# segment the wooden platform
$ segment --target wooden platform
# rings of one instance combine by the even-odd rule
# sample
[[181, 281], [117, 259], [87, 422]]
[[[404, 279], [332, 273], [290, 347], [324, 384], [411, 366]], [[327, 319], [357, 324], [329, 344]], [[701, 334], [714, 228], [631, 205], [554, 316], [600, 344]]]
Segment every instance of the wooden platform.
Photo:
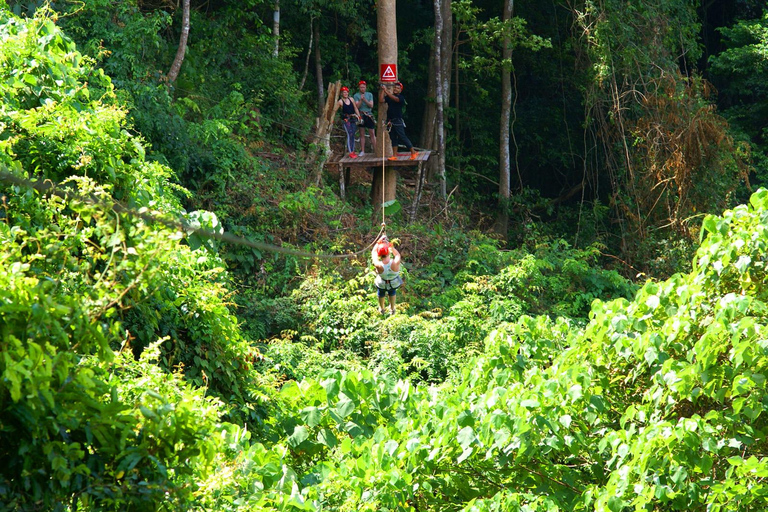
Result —
[[[329, 165], [337, 164], [342, 167], [374, 167], [382, 165], [382, 159], [371, 154], [366, 154], [353, 159], [348, 156], [344, 156], [340, 159], [334, 162], [329, 162]], [[429, 150], [420, 150], [417, 157], [414, 161], [410, 159], [410, 153], [398, 153], [398, 160], [391, 160], [385, 159], [385, 163], [387, 167], [411, 166], [420, 164], [427, 161], [430, 157], [432, 152]]]
[[[432, 153], [432, 150], [420, 150], [415, 159], [410, 160], [410, 153], [397, 153], [397, 160], [383, 159], [386, 168], [409, 168], [417, 167], [417, 172], [414, 181], [416, 189], [410, 215], [411, 221], [415, 220], [424, 184], [424, 163], [428, 161]], [[346, 189], [350, 180], [350, 172], [351, 168], [360, 169], [381, 169], [382, 165], [382, 158], [371, 154], [366, 154], [355, 158], [344, 156], [338, 160], [326, 162], [330, 166], [337, 166], [339, 174], [339, 186], [341, 200], [345, 199]], [[396, 177], [401, 171], [394, 172], [396, 184]]]

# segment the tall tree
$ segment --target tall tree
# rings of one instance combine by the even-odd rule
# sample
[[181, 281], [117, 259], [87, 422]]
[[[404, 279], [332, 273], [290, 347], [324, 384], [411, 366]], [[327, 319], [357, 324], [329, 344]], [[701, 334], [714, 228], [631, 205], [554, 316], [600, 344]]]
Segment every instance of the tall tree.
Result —
[[317, 88], [317, 95], [318, 115], [319, 117], [323, 115], [323, 109], [325, 97], [324, 90], [324, 83], [320, 45], [320, 20], [318, 19], [314, 26], [315, 61], [316, 80]]
[[[435, 68], [435, 89], [437, 145], [438, 157], [437, 171], [440, 181], [440, 196], [444, 201], [446, 197], [445, 158], [446, 149], [444, 127], [444, 92], [447, 88], [444, 82], [444, 73], [445, 69], [443, 53], [444, 49], [442, 40], [444, 32], [443, 14], [444, 10], [444, 4], [447, 3], [450, 7], [450, 1], [434, 0], [435, 22], [435, 50], [434, 52], [436, 65]], [[450, 53], [447, 60], [450, 61]]]
[[177, 78], [185, 55], [190, 27], [190, 0], [184, 0], [183, 3], [182, 29], [178, 49], [175, 57], [167, 76], [168, 82], [173, 83]]
[[[397, 36], [396, 0], [379, 0], [377, 11], [378, 45], [378, 56], [379, 68], [383, 64], [392, 64], [397, 66], [398, 43]], [[378, 218], [383, 202], [394, 200], [396, 193], [397, 172], [395, 168], [386, 169], [378, 166], [373, 176], [372, 191], [372, 203], [374, 207], [374, 220]], [[391, 146], [388, 134], [383, 128], [387, 110], [387, 103], [380, 103], [377, 124], [378, 142], [375, 154], [379, 157], [387, 156]]]
[[[501, 92], [501, 104], [499, 150], [499, 187], [498, 210], [495, 231], [506, 240], [508, 235], [509, 221], [509, 204], [511, 192], [510, 188], [511, 178], [510, 135], [510, 124], [512, 97], [511, 74], [512, 43], [510, 34], [506, 29], [502, 39], [502, 60], [501, 73], [502, 77]], [[512, 19], [514, 0], [505, 0], [502, 19], [505, 25]]]
[[[441, 5], [440, 13], [442, 20], [442, 30], [440, 30], [440, 58], [439, 70], [442, 77], [442, 99], [443, 109], [450, 103], [453, 43], [453, 27], [452, 0], [434, 0]], [[428, 79], [427, 101], [422, 119], [421, 146], [433, 150], [437, 145], [437, 107], [436, 94], [437, 86], [436, 81], [437, 73], [430, 73]], [[438, 159], [431, 159], [426, 165], [427, 175], [430, 178], [438, 174]], [[435, 51], [437, 47], [433, 47], [430, 57], [429, 69], [435, 71], [438, 67]]]
[[273, 53], [274, 57], [278, 57], [279, 53], [279, 47], [280, 25], [280, 0], [275, 0], [274, 6], [273, 17], [273, 26], [274, 48]]

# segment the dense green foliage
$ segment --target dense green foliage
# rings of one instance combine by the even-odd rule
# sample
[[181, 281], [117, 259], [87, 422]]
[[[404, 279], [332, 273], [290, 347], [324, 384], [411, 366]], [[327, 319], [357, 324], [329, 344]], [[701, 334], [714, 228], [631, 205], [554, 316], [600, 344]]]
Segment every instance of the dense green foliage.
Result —
[[[5, 187], [0, 234], [1, 246], [2, 386], [0, 396], [3, 470], [0, 479], [0, 500], [13, 509], [60, 509], [80, 503], [92, 507], [158, 503], [170, 496], [170, 502], [179, 506], [189, 502], [196, 489], [188, 484], [208, 472], [216, 451], [214, 441], [208, 439], [224, 413], [241, 415], [257, 385], [246, 369], [253, 353], [225, 304], [221, 260], [205, 250], [193, 251], [182, 243], [183, 235], [110, 207], [115, 197], [132, 207], [179, 214], [178, 202], [168, 181], [171, 170], [145, 160], [141, 142], [126, 131], [125, 112], [115, 104], [111, 83], [75, 50], [74, 46], [46, 17], [26, 22], [3, 14], [0, 71], [0, 120], [4, 136], [0, 143], [3, 172], [62, 182], [56, 192], [43, 194], [23, 186]], [[228, 400], [228, 408], [205, 396], [209, 392]], [[93, 89], [85, 85], [86, 77], [96, 85]], [[133, 354], [143, 354], [141, 361], [134, 361]]]
[[[751, 154], [757, 184], [764, 179], [761, 124], [765, 19], [744, 19], [722, 30], [727, 49], [709, 60], [729, 107], [720, 118], [708, 83], [687, 67], [700, 59], [698, 4], [685, 0], [579, 2], [520, 7], [509, 25], [500, 24], [498, 4], [455, 1], [457, 89], [449, 115], [449, 178], [462, 191], [439, 203], [428, 188], [418, 221], [406, 224], [404, 212], [386, 219], [406, 264], [395, 316], [378, 314], [367, 255], [331, 264], [273, 254], [242, 244], [226, 244], [176, 226], [174, 218], [213, 231], [314, 251], [351, 252], [365, 248], [373, 234], [367, 185], [353, 179], [343, 202], [326, 174], [316, 183], [303, 163], [316, 102], [300, 77], [311, 27], [318, 28], [327, 79], [372, 79], [375, 13], [369, 0], [281, 2], [284, 15], [278, 57], [267, 25], [273, 2], [192, 1], [192, 33], [181, 76], [171, 85], [165, 74], [177, 45], [181, 12], [167, 1], [50, 2], [0, 1], [0, 509], [12, 511], [181, 510], [252, 511], [288, 510], [483, 512], [499, 511], [762, 510], [768, 500], [766, 442], [768, 191], [759, 189], [744, 206], [727, 207], [744, 197]], [[510, 29], [513, 38], [519, 178], [523, 187], [510, 203], [510, 246], [481, 232], [492, 216], [498, 128], [486, 114], [497, 101], [499, 37]], [[408, 81], [409, 119], [419, 119], [429, 59], [431, 4], [417, 2], [400, 15], [403, 78]], [[554, 197], [578, 183], [582, 202]]]
[[766, 46], [768, 42], [768, 10], [761, 18], [740, 20], [733, 27], [725, 27], [721, 29], [726, 46], [725, 50], [711, 58], [711, 72], [723, 98], [724, 114], [733, 125], [739, 135], [751, 143], [752, 151], [751, 155], [759, 182], [764, 184], [767, 171], [765, 134], [758, 119], [764, 119], [768, 105], [768, 92], [765, 88], [767, 68], [764, 57]]

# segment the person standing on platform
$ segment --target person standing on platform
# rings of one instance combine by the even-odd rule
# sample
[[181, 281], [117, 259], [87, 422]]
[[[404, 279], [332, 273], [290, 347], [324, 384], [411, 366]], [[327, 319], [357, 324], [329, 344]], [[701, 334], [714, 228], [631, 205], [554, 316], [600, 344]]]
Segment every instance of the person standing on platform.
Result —
[[388, 160], [397, 160], [397, 150], [400, 145], [405, 146], [410, 152], [410, 159], [415, 160], [418, 154], [405, 132], [405, 124], [403, 118], [403, 107], [405, 104], [405, 99], [402, 94], [403, 86], [401, 82], [395, 83], [391, 92], [388, 89], [385, 84], [382, 84], [379, 96], [379, 103], [386, 103], [388, 107], [387, 110], [387, 123], [390, 128], [390, 137], [392, 142], [393, 156]]
[[375, 132], [376, 122], [374, 118], [372, 110], [374, 103], [374, 98], [371, 92], [367, 92], [367, 85], [365, 81], [361, 80], [358, 84], [359, 92], [355, 93], [353, 98], [358, 109], [361, 115], [362, 124], [360, 127], [360, 136], [361, 150], [359, 154], [362, 157], [365, 153], [365, 135], [366, 129], [371, 143], [371, 153], [375, 153], [376, 141], [376, 136]]
[[347, 137], [347, 142], [348, 156], [351, 158], [357, 158], [358, 155], [355, 152], [355, 133], [357, 130], [357, 122], [360, 118], [360, 113], [353, 99], [349, 97], [349, 88], [344, 85], [341, 89], [341, 97], [338, 102], [338, 106], [342, 108], [342, 120]]

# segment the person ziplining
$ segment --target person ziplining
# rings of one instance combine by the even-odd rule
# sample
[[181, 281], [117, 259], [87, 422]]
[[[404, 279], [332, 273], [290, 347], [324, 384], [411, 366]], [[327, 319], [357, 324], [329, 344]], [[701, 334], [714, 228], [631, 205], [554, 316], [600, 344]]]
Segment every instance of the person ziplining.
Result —
[[[389, 313], [389, 315], [394, 315], [396, 308], [396, 296], [397, 290], [403, 284], [403, 280], [400, 275], [401, 265], [401, 256], [399, 252], [388, 240], [386, 233], [383, 233], [374, 247], [371, 252], [371, 258], [377, 274], [374, 283], [377, 290], [377, 294], [379, 305], [379, 312], [382, 314]], [[389, 297], [389, 309], [386, 308], [386, 298]]]

